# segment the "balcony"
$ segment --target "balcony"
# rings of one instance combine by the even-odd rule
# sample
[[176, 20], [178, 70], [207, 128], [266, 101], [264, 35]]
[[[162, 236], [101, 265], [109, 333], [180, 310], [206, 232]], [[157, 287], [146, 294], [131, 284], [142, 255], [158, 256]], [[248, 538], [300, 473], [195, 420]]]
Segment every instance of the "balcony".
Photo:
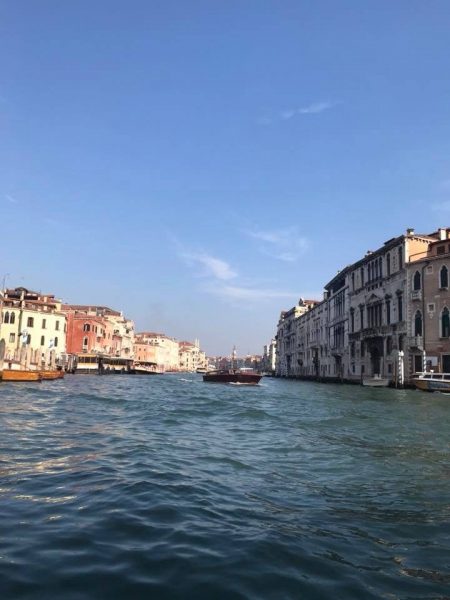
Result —
[[422, 290], [420, 289], [418, 290], [412, 290], [411, 293], [411, 300], [414, 301], [421, 301], [422, 299]]
[[377, 326], [369, 327], [364, 329], [360, 332], [361, 336], [361, 339], [376, 337], [393, 333], [393, 325], [381, 325]]
[[408, 337], [408, 345], [410, 348], [417, 349], [421, 351], [423, 350], [423, 337], [421, 336], [410, 336], [412, 337]]

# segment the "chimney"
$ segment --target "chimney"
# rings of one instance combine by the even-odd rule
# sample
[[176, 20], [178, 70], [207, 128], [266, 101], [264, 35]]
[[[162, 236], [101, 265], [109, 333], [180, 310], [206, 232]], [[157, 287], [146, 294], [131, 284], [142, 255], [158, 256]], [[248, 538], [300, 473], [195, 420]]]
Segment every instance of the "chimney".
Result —
[[414, 235], [415, 231], [414, 228], [407, 228], [406, 233], [406, 235], [411, 236], [409, 235]]
[[445, 228], [439, 228], [438, 230], [439, 236], [439, 240], [442, 241], [447, 239], [447, 233]]

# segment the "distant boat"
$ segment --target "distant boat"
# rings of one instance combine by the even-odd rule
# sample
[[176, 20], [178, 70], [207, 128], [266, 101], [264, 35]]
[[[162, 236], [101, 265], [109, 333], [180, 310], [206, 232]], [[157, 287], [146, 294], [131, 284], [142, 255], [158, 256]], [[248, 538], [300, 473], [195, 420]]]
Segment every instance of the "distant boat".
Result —
[[1, 373], [1, 377], [3, 381], [15, 382], [34, 381], [42, 381], [42, 376], [40, 371], [36, 371], [15, 369], [4, 369]]
[[134, 374], [139, 375], [150, 375], [163, 374], [163, 371], [156, 369], [156, 363], [143, 363], [135, 362], [133, 369]]
[[210, 383], [224, 383], [246, 385], [257, 385], [261, 379], [262, 375], [253, 371], [234, 369], [228, 369], [226, 370], [217, 370], [209, 372], [203, 375], [203, 381]]
[[221, 383], [245, 385], [257, 385], [263, 376], [250, 368], [242, 368], [240, 369], [236, 368], [237, 362], [236, 351], [236, 347], [234, 346], [231, 356], [231, 369], [222, 369], [209, 371], [203, 375], [203, 381], [210, 383]]
[[413, 381], [416, 388], [425, 391], [431, 391], [429, 392], [438, 391], [444, 393], [450, 393], [450, 373], [429, 373], [425, 372], [423, 373], [416, 373], [413, 378]]
[[378, 375], [374, 375], [374, 376], [370, 378], [366, 378], [362, 380], [362, 385], [366, 387], [388, 387], [390, 384], [390, 379], [386, 378], [382, 378], [382, 377]]

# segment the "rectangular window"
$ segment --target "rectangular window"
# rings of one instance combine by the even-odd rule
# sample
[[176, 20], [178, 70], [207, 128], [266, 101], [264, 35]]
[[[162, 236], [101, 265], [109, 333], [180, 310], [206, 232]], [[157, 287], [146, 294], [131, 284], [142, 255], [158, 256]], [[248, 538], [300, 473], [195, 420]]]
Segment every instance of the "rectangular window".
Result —
[[32, 317], [28, 317], [27, 322], [27, 327], [33, 327], [34, 325], [34, 318]]
[[10, 333], [9, 340], [10, 343], [14, 343], [15, 341], [15, 333]]
[[41, 346], [44, 346], [45, 344], [45, 337], [43, 336], [41, 336]]
[[57, 330], [58, 332], [59, 328], [59, 321], [56, 321], [55, 326], [55, 330]]
[[42, 329], [46, 329], [46, 319], [42, 319]]
[[402, 295], [399, 295], [398, 298], [398, 322], [403, 321], [403, 304]]
[[386, 303], [386, 320], [387, 324], [390, 324], [391, 322], [391, 307], [390, 300], [387, 300]]

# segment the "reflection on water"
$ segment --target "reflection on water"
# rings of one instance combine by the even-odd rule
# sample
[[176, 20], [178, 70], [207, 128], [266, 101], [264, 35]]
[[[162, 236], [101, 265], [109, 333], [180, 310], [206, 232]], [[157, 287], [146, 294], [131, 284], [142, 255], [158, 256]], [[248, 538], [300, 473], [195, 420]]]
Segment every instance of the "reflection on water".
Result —
[[149, 378], [75, 376], [35, 386], [2, 384], [0, 410], [0, 598], [245, 598], [447, 598], [450, 581], [450, 492], [449, 403], [446, 397], [410, 391], [381, 390], [265, 379], [258, 389], [207, 385], [197, 376]]

